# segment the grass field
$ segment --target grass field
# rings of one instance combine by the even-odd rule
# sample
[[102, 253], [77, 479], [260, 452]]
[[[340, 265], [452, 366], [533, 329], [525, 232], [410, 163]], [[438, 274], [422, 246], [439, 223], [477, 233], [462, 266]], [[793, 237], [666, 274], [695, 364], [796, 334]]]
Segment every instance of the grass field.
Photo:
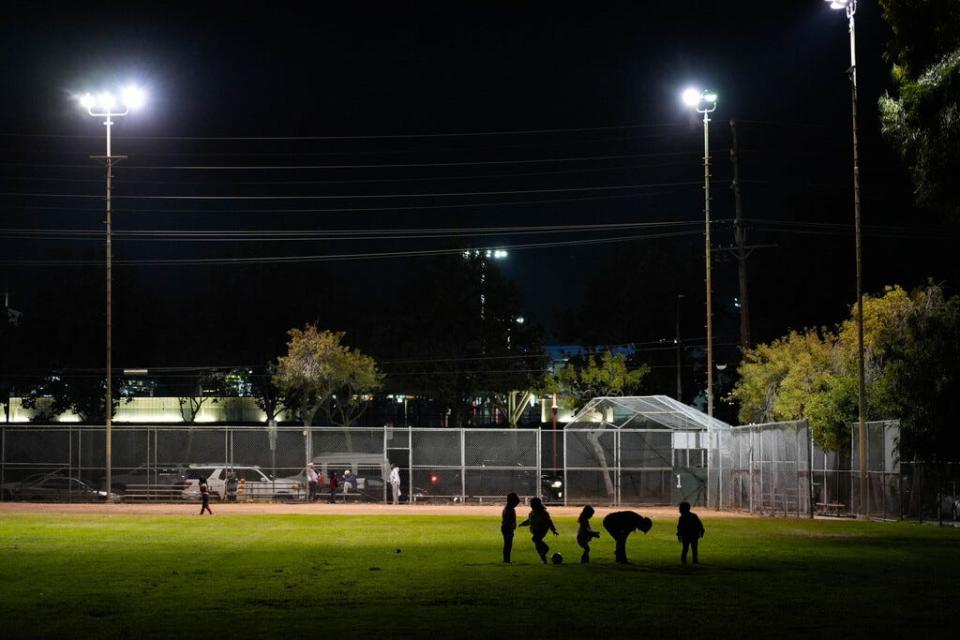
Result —
[[0, 513], [0, 634], [5, 638], [138, 638], [171, 637], [273, 638], [500, 637], [678, 637], [761, 636], [883, 637], [939, 635], [960, 623], [960, 530], [913, 524], [711, 517], [711, 512], [702, 512], [707, 530], [699, 567], [680, 566], [673, 519], [659, 518], [649, 535], [633, 534], [627, 547], [633, 566], [614, 565], [612, 542], [606, 535], [594, 543], [593, 564], [578, 565], [573, 517], [556, 517], [561, 536], [547, 541], [568, 560], [561, 566], [541, 566], [524, 529], [516, 539], [513, 566], [500, 563], [499, 521], [495, 516], [365, 515], [281, 515], [179, 516]]

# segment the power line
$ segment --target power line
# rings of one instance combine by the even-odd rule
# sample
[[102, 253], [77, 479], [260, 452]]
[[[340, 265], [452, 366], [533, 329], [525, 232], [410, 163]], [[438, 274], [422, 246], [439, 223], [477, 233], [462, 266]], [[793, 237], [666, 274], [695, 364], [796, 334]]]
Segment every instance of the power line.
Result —
[[[241, 266], [255, 264], [294, 264], [400, 258], [423, 257], [460, 254], [464, 249], [460, 248], [402, 251], [396, 251], [289, 256], [230, 258], [187, 258], [114, 260], [114, 264], [130, 266], [215, 265]], [[549, 248], [569, 247], [626, 242], [636, 240], [660, 239], [693, 235], [699, 235], [700, 231], [682, 231], [665, 233], [578, 240], [506, 245], [499, 245], [495, 248], [516, 251]], [[53, 267], [58, 266], [103, 266], [100, 260], [9, 260], [0, 260], [0, 265], [11, 266]]]

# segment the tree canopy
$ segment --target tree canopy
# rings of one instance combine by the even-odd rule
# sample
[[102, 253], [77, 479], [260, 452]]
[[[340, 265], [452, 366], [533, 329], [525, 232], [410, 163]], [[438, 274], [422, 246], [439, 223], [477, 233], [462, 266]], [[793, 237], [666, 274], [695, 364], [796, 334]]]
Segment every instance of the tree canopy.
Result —
[[894, 94], [881, 96], [879, 104], [883, 133], [907, 162], [914, 184], [918, 203], [960, 216], [960, 200], [957, 196], [955, 177], [960, 171], [960, 4], [955, 0], [881, 0], [880, 4], [884, 18], [890, 26], [893, 36], [888, 44], [886, 58], [892, 65]]
[[632, 365], [624, 354], [614, 354], [609, 351], [604, 351], [598, 360], [596, 354], [590, 354], [572, 359], [552, 373], [545, 377], [544, 391], [548, 393], [559, 393], [565, 408], [572, 410], [578, 409], [593, 397], [631, 395], [638, 392], [644, 379], [650, 373], [650, 368], [647, 364]]
[[[901, 455], [922, 459], [934, 456], [940, 445], [949, 443], [954, 456], [960, 454], [953, 429], [960, 401], [956, 386], [960, 383], [960, 301], [956, 297], [946, 300], [940, 286], [930, 285], [910, 292], [898, 286], [887, 287], [882, 297], [864, 297], [864, 335], [867, 420], [901, 418], [902, 429]], [[792, 332], [767, 344], [760, 344], [746, 352], [739, 368], [740, 378], [731, 396], [740, 403], [739, 416], [744, 423], [807, 418], [817, 442], [828, 449], [848, 447], [850, 434], [849, 425], [858, 419], [858, 372], [856, 307], [852, 307], [850, 316], [832, 331], [825, 328]]]
[[367, 405], [361, 395], [380, 389], [383, 379], [374, 359], [341, 343], [345, 333], [321, 330], [310, 323], [302, 329], [292, 328], [288, 333], [289, 337], [287, 354], [278, 358], [274, 381], [283, 392], [305, 426], [310, 426], [319, 411], [323, 410], [330, 419], [347, 427]]

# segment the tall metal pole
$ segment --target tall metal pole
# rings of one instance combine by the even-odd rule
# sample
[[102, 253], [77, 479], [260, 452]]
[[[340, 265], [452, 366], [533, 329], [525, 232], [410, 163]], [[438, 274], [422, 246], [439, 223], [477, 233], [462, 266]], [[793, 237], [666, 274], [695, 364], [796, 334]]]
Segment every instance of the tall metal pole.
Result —
[[705, 221], [705, 260], [706, 282], [706, 319], [707, 341], [706, 347], [707, 371], [707, 414], [712, 417], [714, 412], [713, 383], [713, 348], [712, 305], [711, 232], [710, 199], [710, 166], [709, 143], [709, 111], [705, 110], [703, 114], [704, 134], [704, 169]]
[[742, 219], [742, 203], [740, 187], [739, 158], [739, 147], [735, 120], [730, 120], [732, 140], [732, 147], [730, 153], [733, 166], [733, 177], [732, 186], [734, 194], [735, 210], [735, 221], [734, 234], [736, 246], [736, 256], [738, 263], [739, 304], [740, 316], [740, 347], [743, 352], [751, 347], [749, 297], [747, 275], [747, 265], [746, 234]]
[[678, 293], [676, 303], [675, 334], [676, 356], [676, 397], [677, 401], [682, 402], [682, 351], [680, 329], [680, 310], [681, 312], [680, 301], [685, 297], [683, 293]]
[[106, 130], [106, 380], [105, 403], [105, 428], [106, 484], [107, 500], [112, 489], [112, 204], [111, 200], [112, 190], [112, 164], [111, 129], [113, 122], [108, 109], [105, 122]]
[[856, 0], [852, 0], [846, 7], [846, 11], [849, 23], [850, 49], [851, 64], [849, 71], [851, 85], [854, 208], [855, 222], [857, 311], [856, 315], [858, 346], [858, 373], [859, 393], [858, 412], [859, 466], [861, 503], [860, 516], [869, 516], [866, 452], [867, 439], [865, 422], [866, 408], [864, 330], [863, 321], [861, 214], [858, 126], [858, 103], [856, 69], [855, 23]]

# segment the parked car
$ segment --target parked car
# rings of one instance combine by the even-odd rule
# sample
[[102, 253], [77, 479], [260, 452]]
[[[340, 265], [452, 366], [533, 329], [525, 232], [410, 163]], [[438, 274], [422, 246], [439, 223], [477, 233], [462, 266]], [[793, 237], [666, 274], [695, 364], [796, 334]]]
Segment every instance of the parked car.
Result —
[[57, 502], [90, 502], [117, 501], [118, 495], [93, 488], [78, 479], [62, 476], [53, 476], [28, 484], [22, 484], [13, 495], [14, 500]]
[[181, 495], [186, 500], [200, 500], [200, 480], [205, 478], [212, 498], [226, 500], [226, 482], [228, 471], [232, 470], [236, 475], [242, 489], [237, 499], [255, 499], [294, 498], [298, 495], [299, 487], [295, 480], [284, 478], [272, 478], [263, 472], [259, 466], [240, 466], [223, 463], [212, 463], [208, 464], [192, 464], [188, 466], [187, 475]]
[[5, 501], [9, 501], [14, 499], [14, 495], [21, 486], [28, 486], [38, 482], [49, 477], [66, 477], [67, 473], [67, 468], [63, 468], [52, 471], [36, 473], [27, 476], [19, 480], [6, 482], [0, 485], [0, 497]]

